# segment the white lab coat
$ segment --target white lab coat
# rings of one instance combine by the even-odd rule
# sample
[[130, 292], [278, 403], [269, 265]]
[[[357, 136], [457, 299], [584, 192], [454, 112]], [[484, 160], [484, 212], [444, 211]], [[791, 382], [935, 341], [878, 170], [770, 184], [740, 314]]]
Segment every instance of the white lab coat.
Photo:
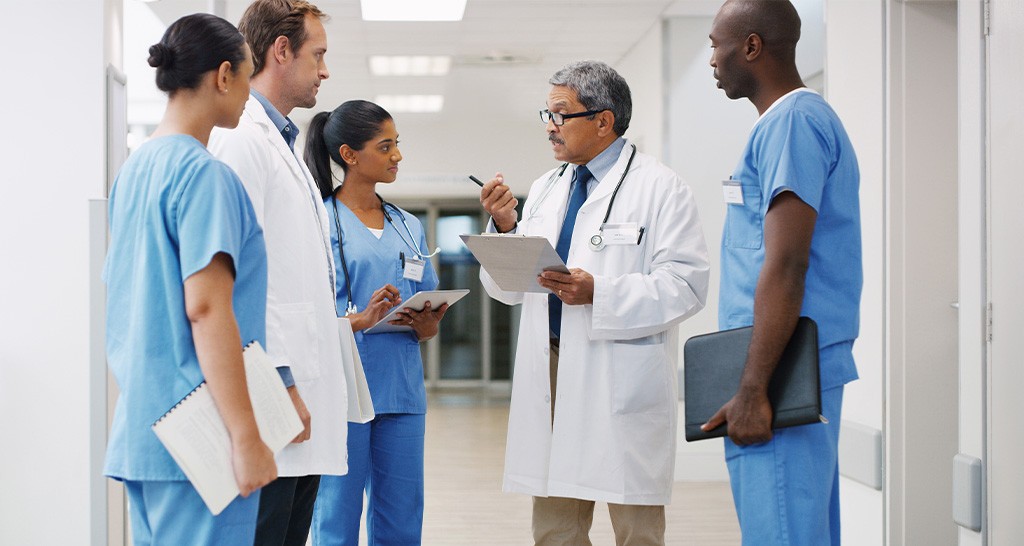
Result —
[[238, 173], [264, 230], [268, 259], [267, 322], [267, 351], [275, 365], [290, 365], [298, 390], [311, 414], [311, 440], [298, 444], [290, 444], [276, 457], [279, 476], [342, 475], [347, 473], [347, 395], [334, 295], [333, 259], [327, 213], [316, 185], [304, 162], [290, 149], [258, 100], [250, 96], [237, 128], [232, 130], [215, 129], [209, 143], [209, 150]]
[[[563, 305], [555, 414], [552, 426], [550, 403], [548, 303], [547, 294], [503, 292], [482, 269], [480, 278], [491, 297], [509, 304], [523, 303], [515, 365], [505, 464], [504, 490], [539, 496], [565, 497], [625, 504], [662, 505], [670, 503], [676, 444], [677, 398], [677, 337], [673, 327], [704, 307], [710, 274], [707, 249], [692, 193], [674, 172], [647, 155], [638, 152], [612, 207], [609, 223], [637, 222], [644, 230], [641, 245], [609, 246], [595, 253], [587, 243], [597, 231], [632, 149], [627, 143], [611, 171], [600, 181], [578, 213], [567, 263], [570, 268], [581, 268], [595, 277], [593, 305]], [[554, 182], [547, 199], [539, 200], [553, 171], [533, 182], [517, 232], [545, 237], [555, 245], [565, 212], [573, 166]]]

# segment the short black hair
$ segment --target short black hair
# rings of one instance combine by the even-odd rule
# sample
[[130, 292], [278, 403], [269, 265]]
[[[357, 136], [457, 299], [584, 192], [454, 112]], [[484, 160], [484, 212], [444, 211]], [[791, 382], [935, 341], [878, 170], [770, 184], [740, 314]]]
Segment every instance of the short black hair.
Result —
[[789, 0], [729, 0], [726, 5], [731, 8], [729, 21], [731, 29], [739, 37], [744, 38], [752, 34], [760, 36], [766, 50], [774, 56], [782, 60], [791, 61], [795, 60], [795, 49], [801, 33], [801, 21], [797, 10]]

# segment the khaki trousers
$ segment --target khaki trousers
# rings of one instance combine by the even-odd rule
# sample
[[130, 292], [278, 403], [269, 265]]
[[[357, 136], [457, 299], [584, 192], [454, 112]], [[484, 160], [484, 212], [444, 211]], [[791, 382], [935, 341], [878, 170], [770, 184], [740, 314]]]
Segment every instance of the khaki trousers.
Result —
[[[532, 531], [536, 546], [592, 546], [589, 535], [593, 520], [595, 501], [556, 497], [533, 497]], [[665, 546], [665, 506], [627, 505], [609, 503], [608, 508], [617, 546]], [[550, 345], [550, 374], [552, 409], [552, 423], [554, 414], [559, 347], [556, 339]]]

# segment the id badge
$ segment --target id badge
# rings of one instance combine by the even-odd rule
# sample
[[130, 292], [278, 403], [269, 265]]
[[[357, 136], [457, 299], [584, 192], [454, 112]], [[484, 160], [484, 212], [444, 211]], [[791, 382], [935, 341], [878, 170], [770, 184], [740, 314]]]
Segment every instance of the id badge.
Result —
[[630, 222], [628, 223], [608, 223], [604, 225], [602, 234], [606, 245], [634, 245], [638, 244], [640, 232], [637, 222]]
[[742, 188], [738, 180], [731, 179], [722, 181], [722, 186], [725, 204], [743, 205], [744, 203]]
[[403, 279], [410, 280], [416, 282], [421, 282], [423, 277], [425, 265], [425, 261], [414, 257], [406, 257], [403, 272]]

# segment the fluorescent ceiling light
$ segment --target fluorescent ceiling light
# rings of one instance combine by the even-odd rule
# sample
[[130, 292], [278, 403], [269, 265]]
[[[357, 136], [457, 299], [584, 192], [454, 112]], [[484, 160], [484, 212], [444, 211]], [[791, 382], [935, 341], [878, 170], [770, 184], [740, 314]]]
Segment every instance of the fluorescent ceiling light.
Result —
[[465, 10], [466, 0], [360, 0], [363, 21], [461, 21]]
[[444, 99], [443, 95], [378, 95], [375, 99], [376, 103], [391, 113], [432, 113], [441, 111], [443, 107]]
[[369, 56], [369, 64], [371, 73], [376, 76], [441, 76], [448, 74], [451, 64], [451, 56]]

